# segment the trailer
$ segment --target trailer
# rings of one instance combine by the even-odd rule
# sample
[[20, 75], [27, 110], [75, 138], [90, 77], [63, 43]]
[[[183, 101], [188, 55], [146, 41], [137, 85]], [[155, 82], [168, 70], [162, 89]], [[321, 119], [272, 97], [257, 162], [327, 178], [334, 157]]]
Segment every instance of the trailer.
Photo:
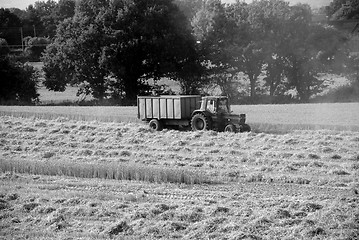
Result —
[[195, 131], [202, 130], [209, 130], [238, 132], [250, 131], [249, 125], [245, 124], [246, 117], [245, 114], [236, 115], [231, 113], [227, 97], [223, 96], [208, 96], [202, 97], [199, 95], [168, 95], [164, 96], [138, 96], [137, 100], [138, 112], [138, 119], [149, 123], [150, 128], [159, 131], [168, 126], [178, 126], [191, 127], [191, 129]]
[[200, 108], [201, 104], [201, 96], [197, 95], [167, 95], [165, 96], [152, 97], [150, 96], [139, 96], [137, 100], [138, 112], [138, 119], [144, 121], [149, 122], [151, 128], [158, 130], [162, 130], [164, 126], [189, 126], [193, 111]]

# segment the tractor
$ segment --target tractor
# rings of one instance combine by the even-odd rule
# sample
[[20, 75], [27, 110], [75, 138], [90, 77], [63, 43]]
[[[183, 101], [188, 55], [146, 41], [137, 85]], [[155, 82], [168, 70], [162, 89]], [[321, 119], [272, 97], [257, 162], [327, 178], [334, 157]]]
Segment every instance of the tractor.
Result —
[[176, 127], [180, 126], [185, 127], [189, 127], [194, 131], [209, 130], [233, 132], [248, 132], [252, 130], [246, 122], [246, 114], [233, 114], [230, 109], [228, 98], [224, 96], [206, 96], [202, 97], [198, 95], [167, 95], [165, 96], [152, 97], [144, 96], [138, 96], [138, 118], [149, 123], [149, 125], [152, 129], [160, 131], [165, 127]]

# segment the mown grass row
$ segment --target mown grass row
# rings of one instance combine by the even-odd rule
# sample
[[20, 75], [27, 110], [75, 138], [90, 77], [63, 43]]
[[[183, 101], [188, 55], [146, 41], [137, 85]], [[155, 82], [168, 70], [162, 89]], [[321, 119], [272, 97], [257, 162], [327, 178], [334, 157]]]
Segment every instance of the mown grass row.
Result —
[[82, 121], [89, 121], [110, 122], [139, 122], [141, 121], [137, 119], [137, 116], [130, 117], [126, 116], [113, 116], [107, 115], [109, 116], [97, 115], [89, 115], [73, 114], [51, 113], [45, 113], [38, 112], [40, 113], [33, 112], [35, 113], [29, 112], [12, 112], [0, 111], [0, 116], [7, 116], [25, 118], [32, 118], [50, 120], [54, 120], [58, 119], [63, 118], [67, 120]]
[[186, 170], [182, 170], [166, 168], [154, 167], [136, 164], [96, 164], [84, 163], [62, 162], [34, 161], [26, 160], [0, 160], [0, 171], [4, 173], [5, 172], [22, 173], [38, 175], [61, 176], [66, 176], [84, 178], [96, 178], [118, 180], [129, 180], [162, 183], [174, 183], [193, 184], [212, 183], [203, 173], [199, 173]]

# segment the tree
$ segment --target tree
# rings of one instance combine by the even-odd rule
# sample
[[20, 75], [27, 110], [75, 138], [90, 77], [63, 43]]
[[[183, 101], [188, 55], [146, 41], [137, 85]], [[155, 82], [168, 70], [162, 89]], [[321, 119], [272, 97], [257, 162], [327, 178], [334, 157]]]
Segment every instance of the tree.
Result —
[[264, 51], [261, 44], [255, 41], [252, 41], [246, 45], [243, 49], [241, 53], [242, 54], [237, 57], [237, 61], [239, 65], [239, 69], [243, 71], [248, 77], [250, 82], [250, 95], [253, 101], [255, 100], [256, 96], [256, 91], [258, 79], [259, 75], [261, 74], [264, 62]]
[[27, 16], [24, 20], [25, 27], [29, 29], [34, 30], [34, 37], [53, 37], [56, 30], [56, 23], [52, 17], [52, 13], [56, 7], [57, 3], [53, 0], [49, 0], [45, 1], [38, 1], [33, 5], [29, 5], [27, 9], [26, 8]]
[[[244, 10], [240, 7], [236, 7], [236, 11], [240, 11], [235, 14], [239, 16], [235, 17], [240, 20], [237, 23], [237, 27], [245, 32], [245, 38], [241, 37], [240, 40], [241, 44], [237, 44], [237, 49], [238, 50], [234, 51], [235, 57], [235, 61], [234, 63], [238, 71], [245, 73], [248, 77], [250, 84], [250, 96], [253, 102], [254, 100], [255, 102], [257, 85], [258, 81], [258, 77], [261, 73], [263, 68], [265, 55], [265, 34], [263, 26], [260, 24], [259, 19], [262, 15], [263, 7], [263, 3], [266, 3], [266, 1], [262, 1], [258, 2], [256, 1], [246, 6]], [[241, 14], [247, 17], [245, 19], [241, 18]], [[240, 6], [241, 2], [236, 2], [237, 6]]]
[[[63, 91], [67, 84], [81, 84], [86, 92], [101, 100], [108, 97], [108, 93], [113, 97], [124, 97], [132, 101], [136, 99], [137, 95], [149, 91], [147, 80], [152, 79], [157, 80], [163, 77], [169, 77], [179, 81], [184, 87], [183, 91], [188, 92], [195, 91], [197, 81], [202, 79], [198, 76], [201, 74], [199, 62], [196, 57], [195, 42], [191, 35], [188, 21], [172, 1], [162, 0], [147, 1], [143, 0], [129, 1], [122, 0], [108, 1], [83, 0], [78, 3], [74, 17], [63, 21], [58, 27], [54, 43], [48, 47], [44, 56], [45, 86], [50, 89]], [[197, 71], [191, 74], [187, 73], [188, 69]]]
[[21, 21], [18, 17], [18, 16], [13, 13], [8, 9], [0, 8], [0, 38], [2, 38], [6, 40], [9, 45], [21, 45], [21, 36], [20, 31], [21, 25]]
[[205, 0], [175, 0], [174, 2], [180, 9], [187, 18], [187, 19], [191, 21], [192, 19], [196, 14], [202, 7], [205, 3]]
[[233, 77], [235, 74], [235, 69], [233, 66], [234, 57], [233, 56], [233, 52], [239, 49], [242, 45], [240, 41], [245, 35], [241, 28], [237, 28], [236, 21], [238, 19], [230, 18], [228, 15], [227, 10], [224, 4], [217, 0], [212, 0], [206, 2], [193, 18], [191, 23], [193, 27], [194, 34], [197, 39], [200, 57], [203, 64], [206, 68], [208, 76], [212, 83], [219, 86], [223, 94], [233, 99], [237, 94], [238, 90], [234, 86]]
[[[359, 2], [356, 0], [333, 0], [330, 4], [329, 6], [325, 7], [325, 11], [326, 15], [332, 19], [330, 20], [338, 20], [355, 19], [359, 19]], [[343, 5], [347, 6], [345, 7], [347, 8], [343, 8]], [[338, 10], [343, 10], [341, 11]]]
[[285, 59], [281, 56], [278, 55], [274, 53], [273, 52], [271, 57], [270, 55], [266, 60], [266, 76], [264, 79], [266, 83], [266, 84], [269, 88], [269, 96], [282, 95], [284, 94], [283, 90], [284, 89], [279, 86], [283, 86], [285, 78], [284, 69], [285, 71]]
[[0, 56], [0, 73], [1, 77], [0, 86], [1, 84], [0, 93], [0, 102], [3, 104], [12, 104], [16, 103], [21, 104], [32, 104], [37, 102], [39, 94], [37, 94], [37, 83], [38, 75], [36, 71], [33, 67], [12, 61], [8, 56]]
[[26, 48], [25, 47], [25, 52], [26, 52], [31, 61], [40, 61], [42, 54], [46, 48], [47, 45], [50, 44], [50, 40], [46, 38], [32, 37], [28, 37], [24, 39]]
[[[260, 50], [258, 58], [260, 58], [259, 61], [254, 58], [258, 63], [257, 65], [255, 62], [251, 65], [257, 66], [254, 77], [252, 77], [251, 91], [256, 90], [256, 79], [264, 68], [266, 72], [266, 76], [265, 78], [266, 84], [269, 88], [269, 95], [273, 96], [276, 94], [282, 94], [282, 91], [277, 91], [277, 88], [282, 85], [284, 78], [284, 58], [283, 56], [287, 41], [286, 34], [286, 29], [288, 29], [287, 22], [288, 15], [290, 10], [289, 3], [281, 0], [272, 0], [268, 1], [257, 1], [250, 5], [248, 10], [249, 14], [248, 21], [251, 27], [251, 35], [252, 35]], [[251, 95], [256, 94], [252, 91]]]
[[[93, 9], [94, 11], [92, 16], [81, 7], [84, 5], [79, 5], [76, 14], [73, 18], [64, 20], [58, 27], [54, 43], [50, 44], [47, 48], [43, 57], [44, 65], [45, 79], [44, 84], [48, 89], [56, 91], [64, 91], [67, 84], [78, 84], [82, 83], [87, 94], [92, 94], [96, 99], [103, 100], [106, 96], [106, 79], [108, 72], [100, 63], [102, 55], [102, 51], [107, 42], [106, 37], [102, 23], [96, 16], [107, 7], [104, 0], [102, 6], [97, 9]], [[84, 4], [85, 0], [81, 3]], [[92, 5], [88, 3], [90, 7]]]
[[330, 71], [330, 65], [343, 41], [343, 37], [331, 28], [327, 28], [320, 25], [313, 25], [311, 22], [311, 11], [309, 6], [305, 5], [297, 5], [292, 7], [290, 17], [288, 23], [290, 27], [288, 31], [288, 44], [285, 49], [286, 53], [286, 76], [288, 79], [288, 88], [294, 88], [298, 94], [298, 99], [302, 102], [307, 102], [311, 96], [322, 91], [325, 86], [323, 81], [318, 78], [318, 73]]
[[9, 54], [10, 53], [10, 49], [6, 40], [2, 38], [0, 38], [0, 57], [3, 56], [5, 56]]
[[[157, 80], [163, 77], [168, 77], [176, 79], [180, 81], [191, 78], [187, 83], [191, 81], [199, 81], [200, 77], [192, 77], [184, 72], [190, 67], [196, 68], [197, 61], [196, 58], [195, 41], [191, 34], [190, 26], [185, 16], [173, 2], [172, 0], [136, 0], [131, 2], [125, 1], [121, 4], [116, 5], [109, 16], [106, 17], [107, 26], [112, 32], [112, 43], [107, 49], [104, 56], [104, 61], [110, 68], [118, 80], [122, 84], [127, 99], [134, 100], [141, 91], [146, 80], [151, 79]], [[188, 88], [183, 90], [188, 93]], [[188, 83], [181, 86], [188, 86]], [[112, 23], [111, 19], [116, 19]]]
[[53, 10], [52, 13], [52, 17], [55, 21], [53, 22], [58, 23], [59, 23], [68, 18], [70, 18], [74, 16], [75, 15], [76, 1], [74, 0], [59, 0], [56, 6]]

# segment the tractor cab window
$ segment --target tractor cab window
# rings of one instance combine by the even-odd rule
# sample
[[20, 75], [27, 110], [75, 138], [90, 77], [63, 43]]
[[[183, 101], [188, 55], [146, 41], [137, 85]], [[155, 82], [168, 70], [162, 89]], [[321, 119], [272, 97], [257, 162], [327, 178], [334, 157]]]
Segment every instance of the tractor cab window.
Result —
[[219, 99], [218, 102], [218, 112], [227, 113], [231, 112], [230, 111], [228, 107], [228, 104], [227, 99]]
[[214, 100], [208, 100], [207, 103], [207, 110], [212, 113], [215, 113], [216, 109], [216, 105], [215, 107], [216, 104]]

